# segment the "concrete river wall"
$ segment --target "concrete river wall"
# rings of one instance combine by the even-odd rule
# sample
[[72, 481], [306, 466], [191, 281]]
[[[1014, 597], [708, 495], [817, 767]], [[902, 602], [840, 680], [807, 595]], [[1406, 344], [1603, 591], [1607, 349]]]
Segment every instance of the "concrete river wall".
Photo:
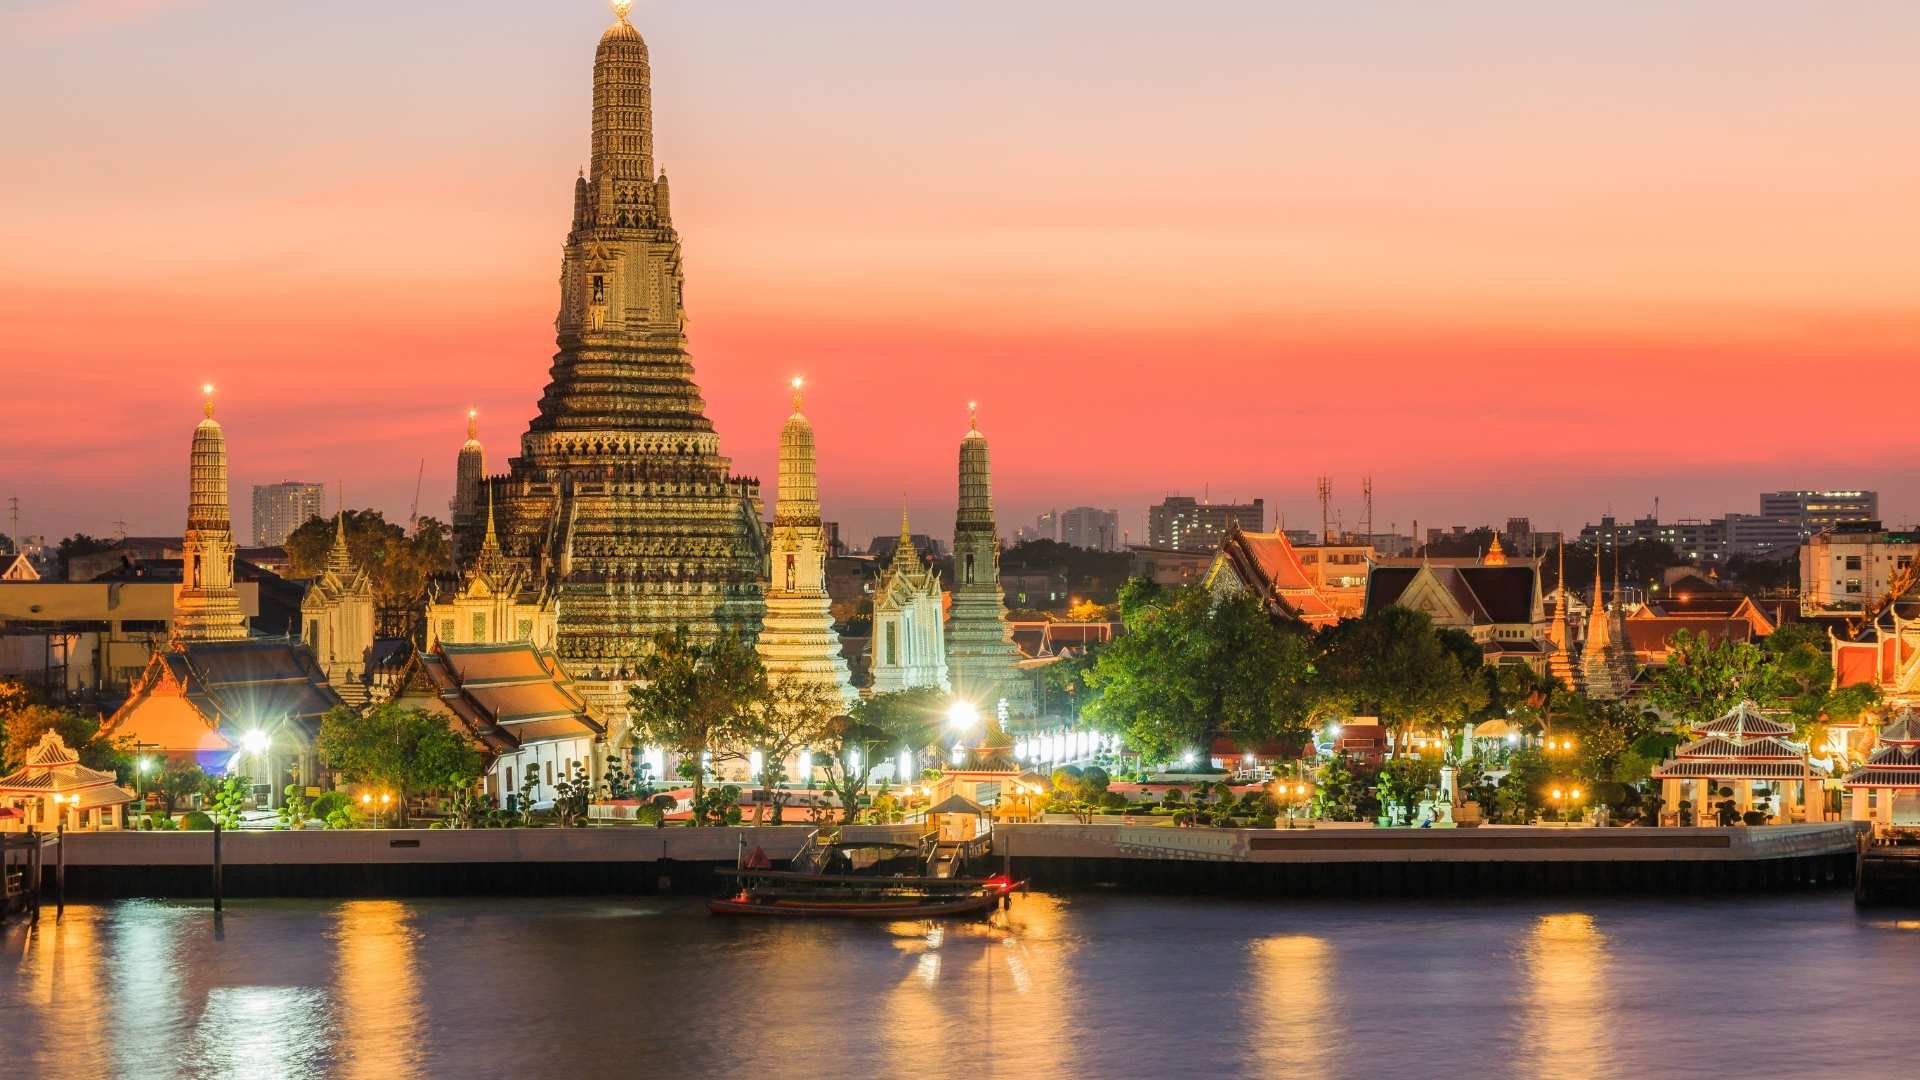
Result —
[[1836, 823], [1752, 828], [1596, 829], [1505, 827], [1436, 830], [1333, 828], [1286, 830], [1192, 830], [1106, 824], [1001, 826], [996, 852], [1015, 876], [1047, 889], [1114, 887], [1145, 891], [1272, 896], [1432, 896], [1563, 893], [1632, 893], [1687, 894], [1843, 886], [1853, 882], [1855, 826]]
[[[1352, 829], [1218, 830], [1111, 824], [998, 826], [992, 865], [1045, 890], [1114, 887], [1143, 891], [1275, 896], [1354, 895], [1398, 896], [1602, 892], [1692, 893], [1850, 885], [1856, 860], [1855, 829], [1848, 824], [1719, 829], [1566, 829], [1489, 827], [1467, 830]], [[226, 897], [321, 897], [646, 894], [659, 892], [710, 895], [725, 887], [714, 872], [757, 847], [777, 864], [796, 854], [812, 829], [788, 828], [229, 832], [222, 836], [223, 890]], [[64, 841], [68, 900], [134, 897], [204, 898], [211, 895], [213, 840], [211, 833], [70, 833]], [[913, 842], [924, 825], [850, 829], [849, 838]]]

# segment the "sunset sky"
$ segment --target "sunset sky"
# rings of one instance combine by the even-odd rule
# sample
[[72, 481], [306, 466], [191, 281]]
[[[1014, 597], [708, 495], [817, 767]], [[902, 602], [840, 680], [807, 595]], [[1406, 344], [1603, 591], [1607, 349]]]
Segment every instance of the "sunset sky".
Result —
[[[1686, 3], [1038, 0], [640, 0], [632, 18], [652, 47], [657, 138], [686, 252], [694, 361], [726, 453], [771, 496], [788, 377], [808, 376], [826, 512], [856, 541], [893, 527], [904, 488], [920, 529], [951, 532], [956, 449], [973, 398], [992, 442], [1003, 533], [1050, 507], [1113, 506], [1138, 540], [1147, 504], [1169, 493], [1265, 498], [1295, 526], [1317, 521], [1314, 477], [1331, 475], [1348, 526], [1358, 525], [1360, 478], [1375, 478], [1377, 528], [1474, 524], [1528, 514], [1538, 528], [1575, 528], [1607, 511], [1701, 517], [1756, 509], [1759, 489], [1874, 486], [1895, 524], [1920, 517], [1920, 136], [1920, 3]], [[0, 374], [0, 498], [18, 495], [27, 533], [179, 533], [199, 384], [217, 382], [232, 452], [236, 525], [247, 536], [249, 485], [289, 478], [344, 483], [347, 501], [405, 518], [424, 458], [423, 511], [444, 518], [467, 406], [479, 408], [492, 468], [503, 468], [545, 384], [573, 177], [586, 158], [592, 49], [609, 16], [603, 0], [328, 0], [0, 0]]]

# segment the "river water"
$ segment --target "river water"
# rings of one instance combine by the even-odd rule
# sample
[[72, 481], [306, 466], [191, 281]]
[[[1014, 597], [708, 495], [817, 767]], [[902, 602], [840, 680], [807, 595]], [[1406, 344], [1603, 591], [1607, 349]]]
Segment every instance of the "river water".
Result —
[[9, 926], [0, 958], [0, 1077], [567, 1078], [650, 1076], [1015, 1077], [1576, 1078], [1912, 1076], [1920, 1054], [1920, 919], [1857, 913], [1844, 893], [1734, 901], [1457, 903], [1358, 902], [1256, 903], [1102, 895], [1026, 896], [993, 924], [793, 924], [717, 919], [689, 900], [236, 901], [218, 920], [205, 905], [141, 902], [71, 907], [57, 924], [49, 908], [37, 933]]

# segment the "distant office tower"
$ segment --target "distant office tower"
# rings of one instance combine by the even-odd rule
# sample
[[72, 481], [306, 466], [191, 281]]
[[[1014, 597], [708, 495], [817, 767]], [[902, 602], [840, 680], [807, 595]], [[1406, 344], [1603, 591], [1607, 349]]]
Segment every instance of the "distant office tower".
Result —
[[1148, 542], [1150, 547], [1193, 552], [1212, 552], [1235, 527], [1248, 532], [1264, 532], [1264, 502], [1258, 498], [1249, 504], [1218, 504], [1204, 503], [1189, 497], [1174, 496], [1148, 509]]
[[266, 547], [283, 545], [293, 532], [312, 518], [325, 514], [325, 489], [322, 483], [284, 482], [270, 485], [255, 485], [252, 490], [253, 520], [253, 542], [255, 546]]
[[1094, 551], [1111, 552], [1120, 550], [1118, 510], [1105, 510], [1082, 506], [1058, 514], [1059, 541], [1065, 545]]
[[1800, 537], [1805, 538], [1836, 525], [1880, 521], [1877, 492], [1864, 490], [1787, 490], [1760, 494], [1760, 518], [1789, 519], [1798, 524]]

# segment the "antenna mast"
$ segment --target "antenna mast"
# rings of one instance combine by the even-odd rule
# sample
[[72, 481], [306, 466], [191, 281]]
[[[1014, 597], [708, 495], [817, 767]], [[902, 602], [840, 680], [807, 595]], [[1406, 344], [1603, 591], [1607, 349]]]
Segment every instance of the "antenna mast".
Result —
[[1364, 512], [1362, 527], [1365, 534], [1365, 543], [1371, 546], [1374, 529], [1373, 487], [1372, 480], [1369, 475], [1363, 479], [1363, 500]]
[[1317, 488], [1318, 498], [1321, 506], [1322, 520], [1321, 540], [1324, 545], [1334, 543], [1331, 531], [1331, 507], [1332, 487], [1330, 478], [1323, 476], [1317, 480]]
[[417, 528], [419, 517], [419, 506], [424, 476], [425, 459], [422, 458], [416, 482], [416, 488], [410, 513], [409, 524], [409, 533]]

